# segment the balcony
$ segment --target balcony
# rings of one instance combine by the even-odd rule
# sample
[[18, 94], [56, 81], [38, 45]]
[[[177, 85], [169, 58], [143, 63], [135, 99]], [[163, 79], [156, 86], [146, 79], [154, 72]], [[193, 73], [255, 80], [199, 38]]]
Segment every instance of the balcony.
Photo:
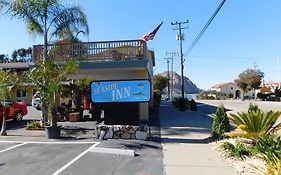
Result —
[[[148, 50], [146, 43], [139, 40], [123, 40], [121, 41], [112, 41], [94, 42], [68, 43], [64, 43], [54, 44], [48, 45], [48, 58], [54, 60], [58, 62], [65, 62], [73, 60], [80, 62], [98, 62], [113, 61], [140, 60], [147, 59], [154, 66], [154, 55], [153, 51]], [[33, 61], [38, 62], [43, 56], [43, 45], [34, 45], [33, 48]]]

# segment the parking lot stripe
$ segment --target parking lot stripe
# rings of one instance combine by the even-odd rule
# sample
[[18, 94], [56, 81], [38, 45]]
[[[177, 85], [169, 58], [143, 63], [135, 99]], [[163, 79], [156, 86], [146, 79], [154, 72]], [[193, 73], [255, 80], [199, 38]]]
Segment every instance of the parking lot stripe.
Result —
[[24, 145], [28, 143], [22, 143], [17, 145], [16, 145], [8, 148], [0, 151], [0, 153], [2, 153], [13, 149]]
[[34, 142], [24, 141], [0, 141], [0, 143], [24, 143], [39, 144], [90, 144], [101, 143], [99, 142], [76, 142], [78, 141], [74, 142], [76, 141], [72, 142], [66, 141], [67, 142], [62, 141], [56, 142], [43, 142], [45, 141], [39, 142], [41, 141], [36, 142], [32, 141]]
[[92, 149], [98, 145], [100, 143], [98, 142], [95, 143], [90, 147], [81, 153], [69, 162], [59, 169], [54, 173], [51, 175], [58, 175], [62, 172], [67, 168], [77, 161], [78, 160]]

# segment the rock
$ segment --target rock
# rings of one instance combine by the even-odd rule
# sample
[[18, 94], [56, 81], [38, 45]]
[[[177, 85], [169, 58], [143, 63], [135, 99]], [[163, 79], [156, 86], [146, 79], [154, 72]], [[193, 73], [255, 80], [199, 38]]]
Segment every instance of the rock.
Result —
[[136, 131], [136, 139], [141, 140], [146, 140], [148, 136], [147, 132], [141, 131]]
[[121, 126], [119, 125], [115, 125], [114, 127], [114, 131], [120, 131]]
[[108, 128], [107, 132], [106, 133], [103, 138], [104, 139], [112, 139], [113, 137], [113, 129], [112, 128]]
[[132, 136], [127, 132], [124, 132], [121, 136], [122, 139], [128, 139]]
[[101, 129], [99, 139], [103, 139], [106, 133], [103, 129], [102, 131]]
[[137, 126], [133, 126], [133, 130], [135, 131], [139, 130], [139, 127]]
[[130, 134], [132, 134], [136, 132], [131, 128], [129, 131]]
[[135, 134], [131, 134], [130, 140], [131, 139], [135, 139]]
[[122, 126], [121, 129], [122, 132], [126, 132], [127, 130], [126, 126]]

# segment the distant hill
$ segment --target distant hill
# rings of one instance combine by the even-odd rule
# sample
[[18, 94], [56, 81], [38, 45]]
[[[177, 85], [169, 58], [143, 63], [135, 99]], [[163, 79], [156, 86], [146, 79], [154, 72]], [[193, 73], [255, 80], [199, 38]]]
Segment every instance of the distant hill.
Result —
[[[184, 90], [186, 94], [194, 94], [199, 93], [199, 89], [197, 87], [189, 78], [185, 77], [184, 78]], [[170, 79], [172, 79], [172, 74], [173, 76], [174, 90], [174, 94], [181, 94], [181, 76], [174, 72], [170, 72]], [[160, 74], [164, 76], [167, 77], [167, 71], [164, 72]], [[164, 93], [167, 93], [168, 89], [167, 86], [164, 90]], [[171, 83], [173, 81], [170, 81], [170, 85]]]

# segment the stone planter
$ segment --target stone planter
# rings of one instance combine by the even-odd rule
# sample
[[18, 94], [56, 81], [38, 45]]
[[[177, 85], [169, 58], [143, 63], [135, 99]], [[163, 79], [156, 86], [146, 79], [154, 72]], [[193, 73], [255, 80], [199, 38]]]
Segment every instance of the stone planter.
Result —
[[70, 113], [68, 117], [69, 117], [69, 121], [72, 122], [76, 122], [80, 121], [80, 113], [78, 112], [74, 112]]
[[143, 140], [147, 140], [148, 136], [148, 126], [146, 125], [139, 126], [125, 125], [108, 125], [98, 124], [100, 125], [96, 125], [96, 138], [101, 139], [130, 139]]
[[59, 139], [60, 137], [61, 130], [61, 126], [45, 126], [45, 133], [47, 138], [50, 139]]

